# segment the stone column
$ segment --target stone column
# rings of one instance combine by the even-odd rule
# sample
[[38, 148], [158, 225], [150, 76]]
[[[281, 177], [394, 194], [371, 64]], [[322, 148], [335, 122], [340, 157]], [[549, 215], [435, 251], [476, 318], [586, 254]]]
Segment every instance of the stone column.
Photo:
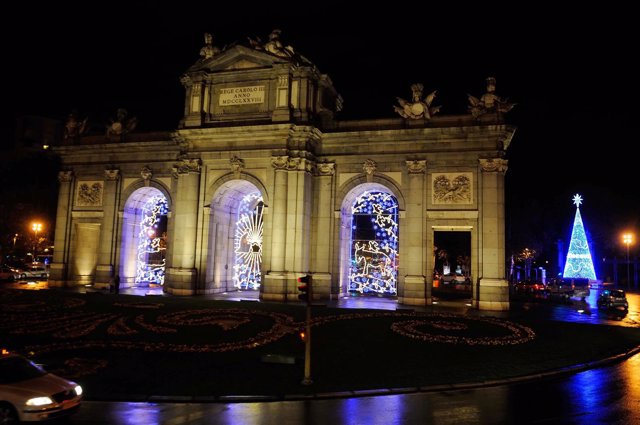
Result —
[[477, 297], [473, 300], [477, 308], [485, 310], [509, 310], [509, 289], [505, 271], [506, 264], [505, 249], [504, 189], [504, 178], [507, 168], [507, 160], [495, 158], [497, 159], [479, 159], [479, 165], [481, 176], [479, 187], [480, 195], [478, 200], [480, 213], [479, 245], [480, 249], [479, 258], [479, 285]]
[[325, 162], [316, 164], [316, 187], [314, 191], [316, 195], [314, 202], [315, 223], [314, 232], [315, 245], [311, 259], [311, 268], [314, 272], [313, 277], [313, 292], [318, 298], [329, 299], [339, 296], [339, 286], [332, 287], [331, 261], [333, 250], [332, 250], [334, 239], [332, 230], [334, 225], [333, 203], [334, 196], [333, 192], [335, 171], [335, 163], [329, 163]]
[[406, 162], [408, 177], [408, 187], [406, 199], [406, 216], [400, 237], [403, 242], [400, 253], [401, 265], [405, 272], [403, 292], [399, 294], [398, 301], [403, 304], [418, 305], [424, 305], [430, 302], [430, 289], [427, 294], [425, 274], [426, 264], [425, 246], [426, 240], [424, 228], [426, 224], [424, 199], [425, 195], [426, 160], [411, 160]]
[[118, 239], [118, 235], [114, 233], [115, 225], [117, 219], [116, 212], [116, 206], [118, 201], [119, 189], [118, 185], [120, 176], [118, 169], [105, 169], [104, 175], [105, 179], [103, 198], [103, 215], [98, 253], [98, 261], [94, 285], [100, 287], [108, 287], [110, 281], [114, 275], [115, 253], [115, 246]]
[[199, 159], [185, 159], [175, 165], [173, 172], [174, 177], [177, 181], [175, 187], [171, 218], [173, 222], [172, 231], [169, 235], [171, 247], [165, 279], [168, 292], [177, 295], [191, 295], [195, 293], [197, 271], [195, 267], [195, 262], [197, 231], [197, 224], [201, 163]]
[[73, 171], [61, 171], [58, 173], [59, 189], [56, 219], [54, 246], [58, 249], [55, 249], [50, 267], [49, 286], [61, 287], [66, 285], [68, 274], [68, 266], [69, 256], [68, 248], [70, 245], [70, 229], [71, 211], [73, 203], [73, 194], [71, 189], [73, 180]]
[[285, 254], [287, 219], [287, 196], [288, 184], [287, 179], [289, 160], [288, 156], [271, 157], [271, 162], [274, 169], [274, 174], [273, 205], [271, 218], [272, 222], [272, 234], [271, 257], [270, 259], [271, 269], [266, 273], [263, 291], [261, 293], [261, 297], [266, 300], [271, 300], [284, 301], [286, 298], [286, 287]]

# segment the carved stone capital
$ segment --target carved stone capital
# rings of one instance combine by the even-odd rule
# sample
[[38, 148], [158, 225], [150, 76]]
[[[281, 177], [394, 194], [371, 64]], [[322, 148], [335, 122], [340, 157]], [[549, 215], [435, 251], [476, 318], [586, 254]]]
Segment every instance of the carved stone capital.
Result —
[[407, 160], [406, 163], [407, 169], [409, 174], [420, 174], [425, 173], [426, 169], [426, 160]]
[[58, 180], [60, 183], [65, 182], [71, 182], [73, 179], [73, 171], [69, 170], [64, 170], [66, 171], [60, 171], [58, 174]]
[[152, 178], [153, 174], [150, 168], [146, 166], [145, 166], [141, 169], [140, 173], [141, 177], [144, 181], [145, 186], [149, 186], [151, 178]]
[[363, 170], [366, 175], [367, 181], [368, 182], [374, 181], [373, 180], [373, 175], [377, 168], [377, 164], [374, 160], [368, 159], [366, 159], [363, 164]]
[[105, 180], [112, 181], [116, 181], [119, 179], [120, 175], [120, 170], [118, 169], [106, 169], [105, 168], [104, 173]]
[[187, 174], [194, 173], [196, 174], [201, 172], [201, 160], [197, 158], [185, 158], [178, 160], [180, 161], [173, 165], [172, 173], [175, 178], [182, 174]]
[[238, 178], [240, 174], [244, 169], [245, 168], [245, 164], [243, 160], [235, 155], [230, 158], [230, 166], [231, 170], [236, 178]]
[[335, 163], [331, 162], [320, 162], [322, 163], [317, 163], [316, 166], [317, 174], [321, 176], [327, 176], [334, 175], [335, 173]]
[[492, 158], [487, 159], [479, 159], [480, 166], [482, 172], [499, 172], [506, 173], [507, 169], [508, 160], [502, 159]]
[[271, 157], [271, 163], [273, 167], [277, 170], [285, 170], [288, 168], [289, 158], [288, 156], [279, 156], [275, 157]]
[[191, 77], [189, 75], [185, 74], [180, 77], [180, 82], [185, 86], [190, 86], [192, 83]]
[[278, 87], [288, 87], [289, 84], [289, 80], [288, 76], [279, 76], [278, 79]]

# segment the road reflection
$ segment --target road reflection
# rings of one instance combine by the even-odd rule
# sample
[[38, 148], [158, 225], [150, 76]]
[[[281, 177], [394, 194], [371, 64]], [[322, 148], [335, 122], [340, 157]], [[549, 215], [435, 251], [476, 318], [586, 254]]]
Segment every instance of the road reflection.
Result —
[[83, 407], [71, 421], [75, 424], [111, 424], [115, 425], [168, 424], [244, 424], [248, 425], [353, 424], [381, 425], [430, 423], [438, 425], [461, 424], [517, 424], [536, 423], [572, 424], [625, 424], [640, 423], [640, 353], [628, 360], [605, 368], [590, 370], [561, 378], [514, 385], [509, 385], [466, 390], [403, 394], [373, 397], [258, 403], [113, 403], [85, 402]]

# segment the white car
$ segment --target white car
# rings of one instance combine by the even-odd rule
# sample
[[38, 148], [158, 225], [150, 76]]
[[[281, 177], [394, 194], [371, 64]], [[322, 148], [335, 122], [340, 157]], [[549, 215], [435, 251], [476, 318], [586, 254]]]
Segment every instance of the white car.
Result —
[[20, 279], [22, 275], [19, 271], [10, 267], [6, 265], [2, 265], [1, 267], [0, 265], [0, 280], [5, 280], [12, 281]]
[[80, 406], [82, 398], [82, 387], [76, 383], [47, 372], [41, 367], [26, 358], [16, 354], [7, 353], [4, 349], [0, 357], [0, 424], [16, 424], [23, 421], [44, 421], [69, 415], [75, 412]]

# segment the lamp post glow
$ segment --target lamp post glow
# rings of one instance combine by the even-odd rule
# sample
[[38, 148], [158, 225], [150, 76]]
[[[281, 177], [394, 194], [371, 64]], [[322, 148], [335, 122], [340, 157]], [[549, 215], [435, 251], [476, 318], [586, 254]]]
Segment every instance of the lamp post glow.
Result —
[[627, 272], [627, 287], [630, 287], [630, 274], [629, 253], [629, 247], [632, 242], [633, 244], [633, 234], [629, 233], [625, 233], [624, 235], [623, 233], [623, 242], [626, 246], [626, 250]]
[[38, 238], [38, 234], [42, 229], [42, 224], [37, 222], [33, 222], [35, 223], [32, 223], [32, 229], [34, 232], [34, 239], [33, 256], [33, 261], [35, 261], [37, 252]]

